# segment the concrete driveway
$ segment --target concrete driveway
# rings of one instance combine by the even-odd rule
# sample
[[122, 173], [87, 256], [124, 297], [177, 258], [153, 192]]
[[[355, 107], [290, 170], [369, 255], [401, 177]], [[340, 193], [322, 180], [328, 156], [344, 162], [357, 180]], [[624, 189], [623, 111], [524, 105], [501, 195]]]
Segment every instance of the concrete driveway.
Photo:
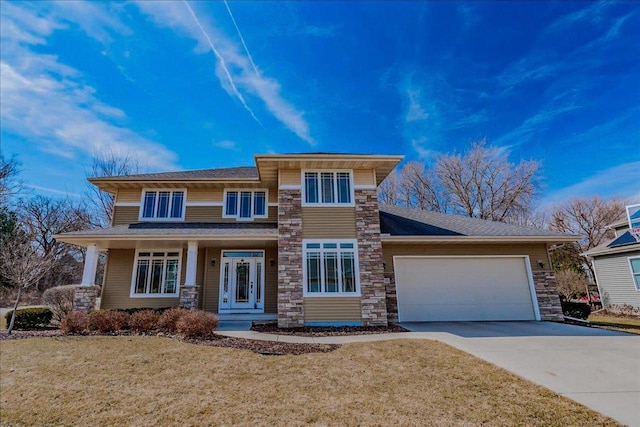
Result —
[[640, 427], [640, 336], [597, 329], [549, 322], [435, 322], [431, 323], [402, 323], [405, 328], [446, 343], [508, 370], [531, 381], [572, 399], [627, 425]]

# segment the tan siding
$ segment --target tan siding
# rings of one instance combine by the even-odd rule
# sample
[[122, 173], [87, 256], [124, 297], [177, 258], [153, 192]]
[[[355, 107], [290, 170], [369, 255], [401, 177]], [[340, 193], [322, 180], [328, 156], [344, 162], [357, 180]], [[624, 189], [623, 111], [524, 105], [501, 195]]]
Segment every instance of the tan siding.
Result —
[[[264, 304], [265, 313], [277, 313], [277, 303], [278, 281], [278, 264], [277, 266], [278, 254], [277, 247], [268, 247], [265, 252], [265, 306]], [[274, 266], [270, 266], [270, 260], [274, 259]]]
[[[238, 222], [235, 218], [222, 218], [223, 207], [219, 206], [187, 206], [185, 214], [185, 222]], [[253, 222], [277, 222], [278, 210], [277, 206], [268, 207], [268, 218], [256, 218]]]
[[356, 238], [355, 207], [302, 207], [303, 238]]
[[[130, 298], [130, 294], [132, 278], [135, 250], [131, 249], [109, 249], [107, 275], [104, 289], [102, 293], [101, 309], [134, 308], [141, 307], [158, 308], [176, 306], [179, 304], [179, 298]], [[183, 256], [183, 271], [184, 269], [184, 254]]]
[[305, 322], [321, 322], [344, 321], [361, 321], [361, 301], [360, 297], [329, 297], [325, 298], [319, 297], [314, 297], [310, 298], [304, 298], [304, 318]]
[[301, 171], [298, 169], [280, 169], [279, 172], [279, 185], [301, 185]]
[[373, 170], [353, 170], [354, 181], [354, 185], [375, 185], [375, 178]]
[[[459, 244], [455, 245], [441, 244], [404, 244], [387, 244], [383, 243], [383, 257], [385, 265], [385, 271], [393, 271], [393, 256], [410, 255], [529, 255], [531, 264], [532, 270], [548, 270], [550, 266], [549, 260], [545, 244]], [[542, 269], [538, 264], [537, 260], [542, 260], [545, 265]]]
[[114, 206], [113, 224], [114, 226], [139, 222], [139, 213], [140, 209], [139, 207], [121, 206]]
[[137, 202], [139, 203], [141, 200], [141, 189], [121, 189], [117, 191], [116, 202], [128, 203]]
[[[203, 301], [204, 303], [204, 310], [218, 313], [219, 293], [220, 257], [220, 250], [216, 248], [206, 248], [206, 258]], [[211, 264], [211, 259], [216, 259], [216, 263], [214, 267]]]
[[211, 202], [222, 202], [223, 198], [223, 189], [187, 189], [187, 203], [196, 202], [194, 203]]
[[636, 307], [640, 307], [640, 291], [637, 290], [632, 276], [628, 257], [640, 257], [640, 251], [625, 253], [595, 258], [594, 263], [598, 284], [606, 305], [623, 304], [630, 304]]

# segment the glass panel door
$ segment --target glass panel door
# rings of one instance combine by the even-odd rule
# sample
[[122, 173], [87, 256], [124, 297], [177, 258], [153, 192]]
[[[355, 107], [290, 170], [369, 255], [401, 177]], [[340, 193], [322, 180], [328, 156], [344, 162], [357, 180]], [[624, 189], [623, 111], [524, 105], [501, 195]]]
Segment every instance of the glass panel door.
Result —
[[221, 254], [219, 312], [252, 313], [264, 311], [265, 293], [265, 252], [261, 250], [223, 250]]
[[231, 308], [254, 308], [254, 302], [255, 294], [254, 290], [255, 286], [254, 272], [255, 268], [255, 261], [252, 259], [247, 259], [237, 258], [232, 260], [231, 277]]

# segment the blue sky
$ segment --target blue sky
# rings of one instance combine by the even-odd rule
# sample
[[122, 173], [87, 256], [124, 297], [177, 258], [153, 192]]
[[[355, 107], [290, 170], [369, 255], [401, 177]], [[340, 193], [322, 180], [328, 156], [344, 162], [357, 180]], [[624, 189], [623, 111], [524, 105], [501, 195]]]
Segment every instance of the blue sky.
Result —
[[23, 165], [22, 179], [34, 192], [48, 195], [83, 194], [85, 173], [94, 154], [104, 151], [134, 155], [148, 171], [253, 165], [253, 154], [315, 151], [396, 154], [430, 162], [440, 153], [465, 150], [469, 142], [483, 138], [507, 151], [513, 163], [525, 159], [540, 159], [546, 188], [540, 203], [560, 202], [572, 196], [602, 195], [640, 198], [640, 4], [632, 2], [226, 2], [1, 2], [1, 146], [4, 156], [17, 155]]

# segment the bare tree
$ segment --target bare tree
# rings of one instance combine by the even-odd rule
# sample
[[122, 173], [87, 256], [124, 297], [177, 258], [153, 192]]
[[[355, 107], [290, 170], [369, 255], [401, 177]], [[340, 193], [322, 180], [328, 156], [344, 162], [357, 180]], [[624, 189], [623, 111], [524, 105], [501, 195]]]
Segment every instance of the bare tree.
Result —
[[[580, 253], [584, 253], [590, 249], [605, 243], [605, 241], [614, 237], [614, 232], [606, 227], [623, 216], [625, 212], [625, 202], [615, 198], [608, 200], [596, 196], [589, 198], [573, 198], [563, 205], [554, 208], [549, 224], [550, 229], [562, 232], [585, 236], [581, 240], [573, 244], [566, 244], [553, 250], [552, 257], [558, 259], [560, 255], [568, 262], [578, 265], [584, 264], [584, 258], [580, 257]], [[587, 263], [591, 276], [595, 278], [593, 267]]]
[[378, 188], [378, 199], [381, 204], [394, 205], [398, 204], [398, 177], [396, 172], [392, 171], [385, 179]]
[[487, 146], [485, 140], [472, 143], [471, 148], [463, 154], [442, 155], [436, 162], [436, 173], [443, 187], [444, 192], [451, 205], [453, 213], [459, 213], [471, 217], [504, 222], [523, 216], [530, 210], [532, 202], [539, 190], [540, 185], [538, 175], [539, 165], [538, 161], [522, 161], [517, 165], [510, 163], [507, 156], [496, 147]]
[[584, 273], [572, 270], [563, 270], [557, 272], [555, 276], [556, 278], [558, 293], [566, 300], [570, 300], [586, 292], [588, 296], [588, 289], [589, 281]]
[[48, 272], [41, 278], [42, 283], [37, 284], [38, 289], [69, 283], [77, 279], [80, 274], [84, 253], [79, 247], [58, 241], [52, 236], [56, 234], [85, 229], [90, 225], [90, 216], [84, 204], [63, 199], [57, 199], [41, 196], [37, 196], [29, 200], [21, 200], [18, 205], [18, 218], [26, 233], [33, 238], [33, 243], [43, 256], [47, 258], [51, 257], [55, 261]]
[[440, 188], [438, 186], [439, 182], [435, 179], [433, 174], [428, 171], [423, 163], [415, 161], [406, 163], [400, 172], [400, 181], [399, 186], [403, 196], [404, 202], [407, 207], [417, 207], [421, 209], [441, 212], [446, 210], [446, 204]]
[[19, 170], [20, 164], [16, 157], [12, 157], [8, 160], [0, 153], [0, 206], [7, 206], [9, 199], [19, 193], [22, 188], [22, 182], [17, 179], [17, 175], [19, 174]]
[[3, 277], [4, 277], [18, 289], [17, 295], [8, 329], [8, 334], [11, 334], [15, 324], [16, 311], [19, 303], [22, 292], [35, 285], [48, 273], [54, 264], [55, 260], [52, 256], [44, 255], [33, 242], [32, 237], [22, 231], [10, 237], [4, 238], [1, 243], [2, 249], [0, 252], [0, 270]]
[[[140, 169], [138, 161], [130, 155], [120, 155], [110, 152], [111, 153], [98, 154], [93, 157], [91, 170], [86, 173], [87, 178], [94, 177], [123, 176], [139, 173]], [[114, 196], [89, 183], [86, 193], [93, 215], [92, 225], [99, 227], [106, 227], [111, 225], [114, 205]]]

